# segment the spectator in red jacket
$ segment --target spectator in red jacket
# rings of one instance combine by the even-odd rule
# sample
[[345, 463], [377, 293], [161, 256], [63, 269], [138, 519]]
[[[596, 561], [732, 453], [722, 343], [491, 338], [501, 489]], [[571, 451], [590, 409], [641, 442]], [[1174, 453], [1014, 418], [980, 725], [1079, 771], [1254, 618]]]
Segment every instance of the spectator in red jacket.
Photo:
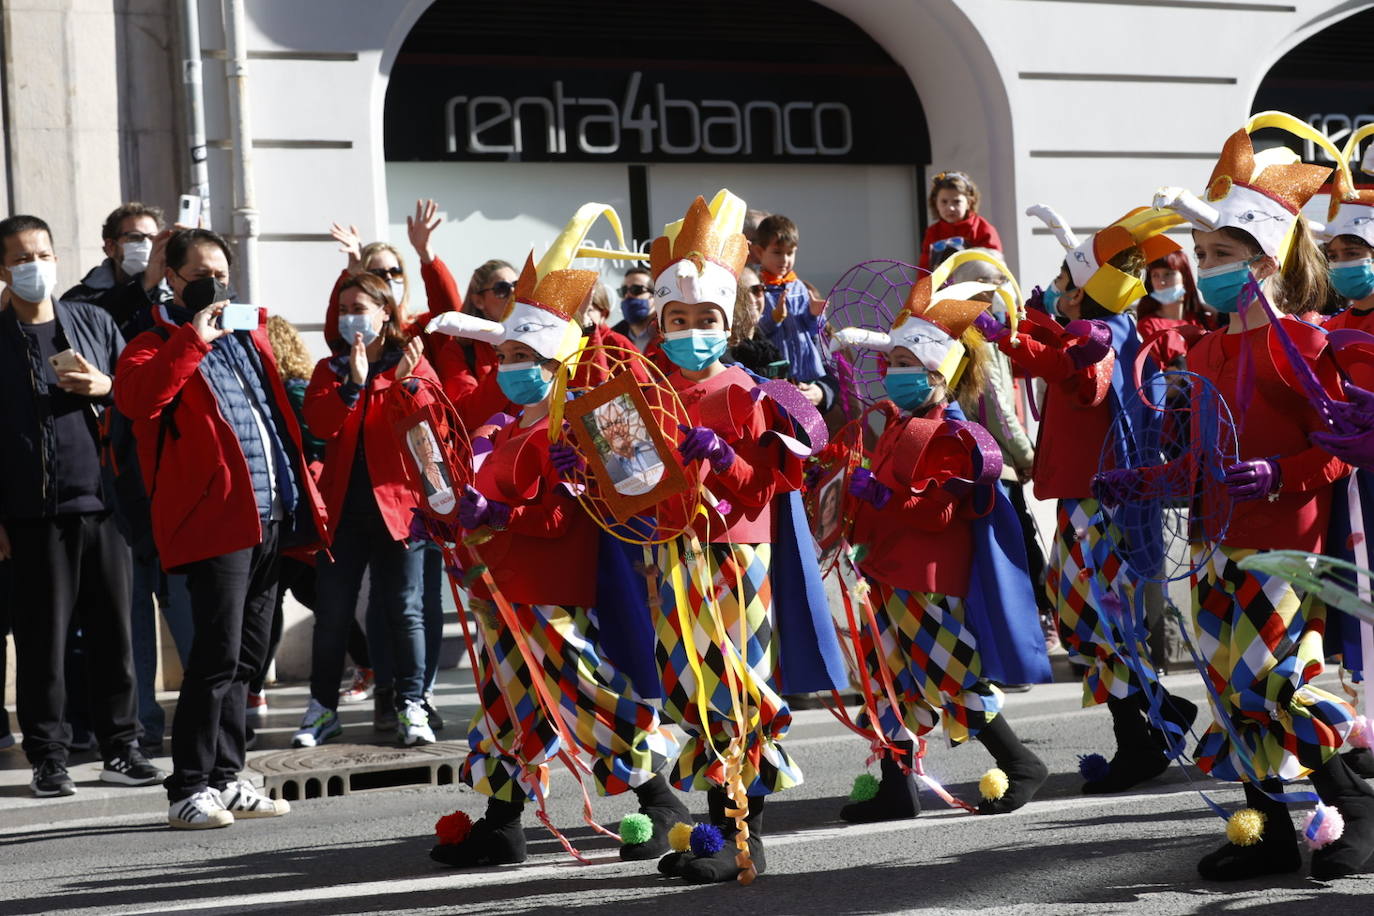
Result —
[[226, 240], [209, 230], [191, 229], [174, 232], [165, 245], [165, 277], [175, 298], [154, 311], [155, 326], [130, 342], [119, 360], [116, 406], [133, 421], [140, 465], [150, 498], [153, 535], [164, 567], [187, 575], [195, 632], [174, 719], [173, 772], [165, 783], [170, 801], [169, 822], [174, 828], [195, 829], [230, 826], [236, 817], [276, 816], [289, 812], [287, 802], [266, 797], [237, 775], [244, 764], [246, 697], [249, 683], [267, 650], [281, 548], [320, 544], [325, 532], [322, 505], [305, 462], [300, 432], [267, 338], [265, 309], [253, 331], [230, 331], [219, 326], [230, 297], [226, 286], [232, 257]]
[[[511, 402], [500, 390], [493, 371], [497, 364], [496, 349], [484, 341], [453, 337], [445, 339], [438, 345], [433, 364], [446, 393], [470, 431], [498, 413], [506, 412]], [[514, 290], [517, 273], [507, 261], [491, 258], [473, 271], [462, 307], [463, 313], [499, 322]]]
[[353, 339], [350, 351], [318, 362], [307, 391], [304, 412], [311, 431], [327, 443], [321, 483], [333, 537], [329, 553], [321, 553], [317, 564], [316, 619], [312, 645], [311, 700], [292, 745], [311, 748], [341, 733], [337, 710], [349, 625], [364, 571], [371, 569], [369, 611], [382, 613], [388, 625], [393, 677], [391, 692], [397, 716], [398, 740], [405, 745], [429, 744], [435, 740], [424, 705], [425, 640], [420, 596], [424, 561], [419, 545], [410, 543], [409, 528], [417, 504], [395, 438], [394, 421], [399, 418], [389, 399], [390, 387], [413, 376], [438, 381], [424, 358], [419, 337], [406, 338], [398, 317], [398, 306], [385, 282], [365, 271], [345, 281], [340, 288], [339, 336]]
[[945, 171], [935, 176], [928, 199], [929, 210], [933, 221], [924, 235], [919, 266], [928, 270], [953, 251], [970, 248], [989, 248], [1002, 251], [1000, 238], [994, 226], [978, 215], [979, 191], [967, 174], [957, 171]]

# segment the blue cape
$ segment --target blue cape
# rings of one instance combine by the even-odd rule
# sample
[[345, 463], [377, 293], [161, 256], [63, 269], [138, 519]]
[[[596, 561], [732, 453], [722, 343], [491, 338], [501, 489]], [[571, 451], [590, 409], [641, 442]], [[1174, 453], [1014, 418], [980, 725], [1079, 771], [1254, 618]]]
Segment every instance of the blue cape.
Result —
[[[1128, 315], [1120, 314], [1105, 320], [1112, 332], [1116, 358], [1109, 396], [1114, 407], [1115, 423], [1113, 430], [1116, 468], [1133, 468], [1158, 465], [1162, 416], [1159, 411], [1146, 407], [1133, 383], [1134, 369], [1141, 343], [1134, 322]], [[1123, 504], [1115, 514], [1115, 522], [1126, 533], [1125, 558], [1132, 570], [1162, 571], [1164, 559], [1161, 506], [1158, 501], [1144, 502], [1131, 500]], [[1162, 403], [1165, 381], [1153, 359], [1148, 359], [1142, 368], [1142, 385], [1151, 401], [1157, 404]]]
[[[1374, 472], [1357, 469], [1351, 476], [1337, 481], [1333, 485], [1331, 516], [1328, 532], [1326, 554], [1362, 566], [1350, 543], [1350, 536], [1354, 530], [1361, 530], [1367, 539], [1374, 535]], [[1363, 658], [1359, 619], [1328, 605], [1324, 646], [1327, 655], [1341, 654], [1343, 667], [1352, 673], [1356, 682], [1363, 681]], [[1352, 520], [1349, 503], [1349, 490], [1351, 486], [1358, 486], [1360, 518]], [[1358, 586], [1349, 576], [1339, 572], [1335, 574], [1343, 584], [1353, 590]]]
[[649, 585], [643, 573], [643, 546], [624, 542], [602, 530], [599, 535], [596, 612], [599, 631], [598, 646], [615, 668], [626, 675], [641, 698], [652, 699], [662, 697], [662, 690], [655, 659], [655, 635], [647, 598]]

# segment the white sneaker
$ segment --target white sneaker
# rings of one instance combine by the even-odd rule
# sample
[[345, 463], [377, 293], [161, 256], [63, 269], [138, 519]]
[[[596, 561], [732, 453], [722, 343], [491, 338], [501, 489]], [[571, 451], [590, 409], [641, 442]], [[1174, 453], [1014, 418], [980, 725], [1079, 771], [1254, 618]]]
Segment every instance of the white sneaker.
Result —
[[325, 707], [312, 697], [298, 729], [292, 739], [292, 746], [298, 748], [315, 747], [340, 734], [342, 729], [337, 713]]
[[435, 743], [436, 739], [433, 730], [429, 727], [428, 714], [421, 701], [414, 699], [407, 699], [398, 714], [398, 741], [404, 746], [415, 746]]
[[212, 789], [206, 788], [185, 799], [172, 803], [169, 809], [168, 822], [172, 828], [189, 830], [210, 829], [231, 826], [234, 821], [234, 815], [227, 810], [222, 802], [219, 794]]
[[240, 779], [228, 785], [219, 793], [222, 804], [235, 818], [257, 818], [281, 816], [290, 812], [290, 804], [284, 799], [273, 799], [261, 793], [253, 784], [246, 780]]

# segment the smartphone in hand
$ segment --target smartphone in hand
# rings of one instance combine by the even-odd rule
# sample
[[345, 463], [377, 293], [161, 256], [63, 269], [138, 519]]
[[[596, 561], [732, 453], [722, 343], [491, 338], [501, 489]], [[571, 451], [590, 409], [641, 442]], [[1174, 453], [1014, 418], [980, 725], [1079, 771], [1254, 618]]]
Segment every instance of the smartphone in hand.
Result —
[[77, 354], [73, 349], [69, 348], [50, 357], [49, 361], [58, 375], [68, 372], [74, 372], [79, 370], [80, 366]]
[[219, 325], [221, 329], [231, 331], [251, 331], [257, 329], [259, 322], [259, 308], [248, 303], [231, 303], [225, 305], [219, 315]]

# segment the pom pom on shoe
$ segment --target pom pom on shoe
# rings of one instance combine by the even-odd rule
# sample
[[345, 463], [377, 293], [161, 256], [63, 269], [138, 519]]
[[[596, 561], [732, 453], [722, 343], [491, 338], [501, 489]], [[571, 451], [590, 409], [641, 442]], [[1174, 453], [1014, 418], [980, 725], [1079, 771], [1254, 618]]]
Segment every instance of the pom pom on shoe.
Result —
[[1309, 814], [1303, 825], [1303, 835], [1309, 848], [1315, 850], [1323, 848], [1343, 835], [1345, 826], [1343, 817], [1336, 807], [1318, 803], [1316, 810]]
[[457, 845], [462, 843], [468, 836], [472, 828], [472, 822], [469, 816], [460, 810], [442, 817], [435, 823], [435, 831], [437, 839], [439, 845]]
[[691, 823], [678, 822], [670, 830], [668, 836], [669, 845], [672, 850], [679, 853], [685, 853], [691, 850], [690, 842], [694, 827]]
[[1265, 814], [1253, 808], [1244, 808], [1233, 813], [1227, 821], [1226, 832], [1227, 840], [1234, 845], [1244, 847], [1253, 846], [1261, 841], [1264, 829], [1266, 818]]
[[704, 858], [712, 856], [723, 848], [725, 844], [724, 838], [719, 829], [713, 825], [704, 823], [695, 825], [691, 830], [689, 846], [691, 853], [698, 857]]
[[1369, 749], [1374, 749], [1374, 729], [1368, 719], [1363, 715], [1356, 715], [1352, 729], [1347, 738], [1347, 743], [1354, 747]]
[[880, 784], [879, 780], [870, 774], [865, 772], [855, 778], [849, 797], [850, 802], [857, 803], [870, 800], [876, 796], [879, 790]]
[[1100, 754], [1094, 753], [1086, 755], [1079, 755], [1079, 762], [1078, 767], [1080, 776], [1087, 782], [1100, 782], [1108, 778], [1110, 774], [1110, 765], [1106, 758]]
[[988, 770], [979, 780], [979, 791], [983, 799], [987, 801], [995, 801], [1001, 799], [1006, 793], [1010, 784], [1008, 776], [1002, 769], [994, 767]]
[[653, 822], [648, 816], [641, 813], [632, 813], [625, 816], [619, 824], [619, 833], [624, 845], [638, 845], [649, 841], [653, 835]]

